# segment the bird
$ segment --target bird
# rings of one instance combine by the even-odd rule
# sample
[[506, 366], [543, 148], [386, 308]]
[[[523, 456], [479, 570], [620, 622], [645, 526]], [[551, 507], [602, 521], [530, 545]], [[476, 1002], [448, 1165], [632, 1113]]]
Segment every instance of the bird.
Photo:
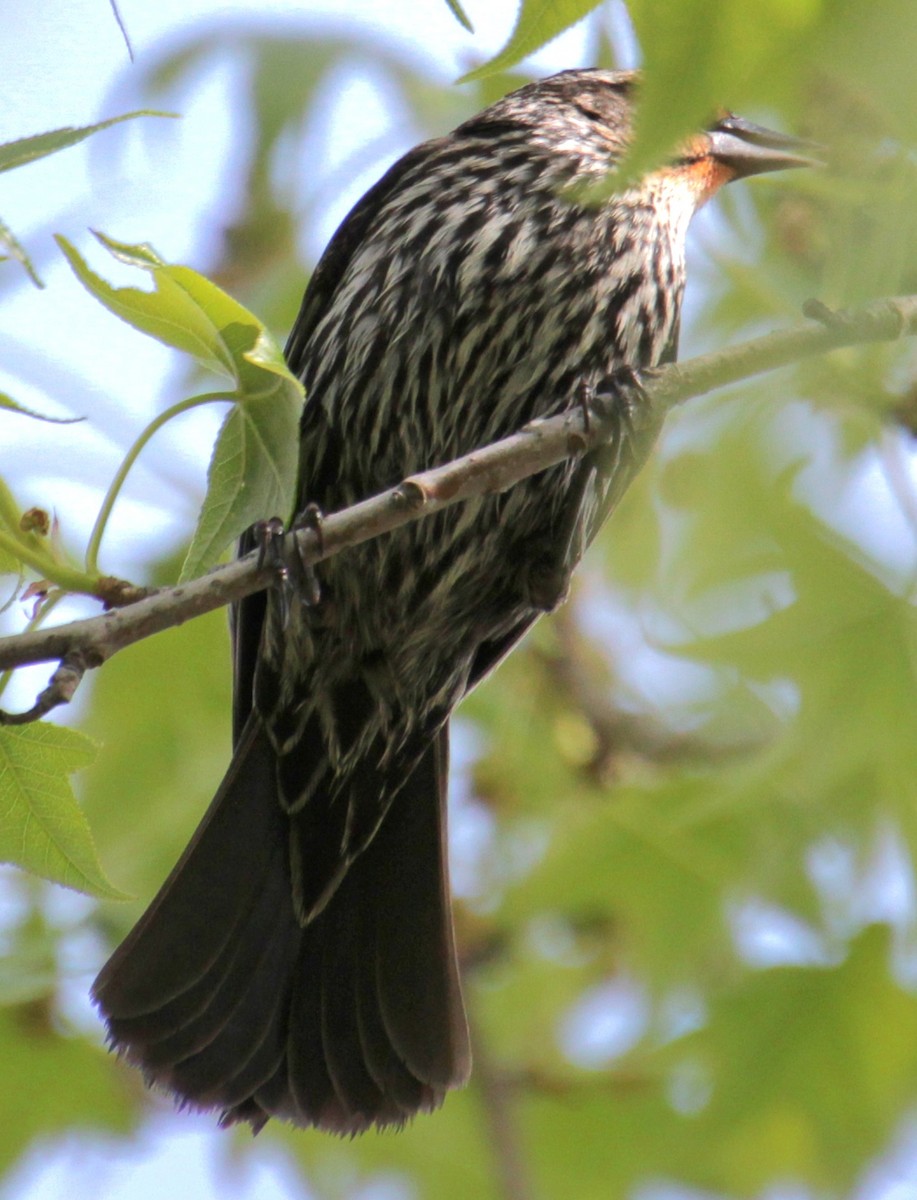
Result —
[[[811, 163], [800, 141], [723, 112], [656, 171], [609, 187], [631, 144], [640, 77], [629, 71], [577, 68], [526, 85], [398, 160], [345, 217], [313, 272], [286, 347], [288, 367], [304, 382], [297, 511], [336, 511], [580, 402], [583, 395], [603, 396], [614, 430], [609, 441], [501, 492], [470, 499], [328, 559], [317, 566], [317, 594], [291, 604], [280, 586], [248, 597], [233, 610], [233, 755], [226, 776], [184, 854], [147, 910], [98, 975], [92, 989], [112, 1047], [182, 1105], [260, 1130], [270, 1118], [346, 1136], [394, 1125], [436, 1108], [470, 1077], [471, 1057], [451, 912], [446, 825], [449, 719], [457, 704], [499, 664], [539, 617], [562, 603], [580, 557], [651, 450], [660, 422], [649, 413], [635, 421], [640, 372], [675, 359], [685, 278], [685, 234], [694, 211], [731, 180]], [[242, 554], [257, 543], [252, 529], [240, 541]]]

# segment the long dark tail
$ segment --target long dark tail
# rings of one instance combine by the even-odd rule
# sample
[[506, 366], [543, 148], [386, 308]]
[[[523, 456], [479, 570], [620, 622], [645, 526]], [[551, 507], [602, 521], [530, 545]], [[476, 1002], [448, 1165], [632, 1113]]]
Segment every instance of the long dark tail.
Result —
[[257, 1131], [270, 1116], [343, 1134], [403, 1122], [417, 1112], [438, 1107], [449, 1089], [465, 1083], [471, 1062], [452, 931], [445, 843], [445, 796], [448, 744], [445, 728], [397, 794], [374, 839], [353, 863], [326, 907], [303, 928], [296, 919], [292, 900], [289, 820], [277, 802], [274, 752], [257, 718], [251, 717], [226, 777], [185, 853], [140, 921], [100, 972], [92, 993], [107, 1021], [111, 1044], [143, 1069], [147, 1079], [196, 1108], [222, 1110], [222, 1123], [249, 1121]]

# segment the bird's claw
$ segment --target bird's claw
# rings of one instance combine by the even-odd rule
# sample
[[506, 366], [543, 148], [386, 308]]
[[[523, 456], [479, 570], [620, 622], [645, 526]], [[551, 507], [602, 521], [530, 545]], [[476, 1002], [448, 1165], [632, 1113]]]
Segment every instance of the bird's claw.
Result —
[[623, 366], [604, 377], [595, 385], [582, 381], [578, 388], [577, 401], [581, 409], [586, 432], [591, 433], [594, 427], [626, 425], [630, 429], [638, 429], [649, 420], [651, 407], [641, 372], [635, 368]]
[[322, 544], [322, 513], [318, 506], [310, 503], [294, 520], [289, 530], [285, 529], [282, 521], [277, 517], [257, 522], [254, 529], [259, 551], [258, 567], [268, 566], [275, 569], [283, 623], [288, 621], [293, 600], [307, 607], [314, 607], [319, 603], [321, 596], [320, 584], [314, 566], [303, 558], [298, 540], [294, 535], [302, 529], [309, 529], [315, 533], [321, 552]]
[[271, 567], [276, 571], [280, 580], [286, 580], [288, 572], [284, 551], [285, 530], [282, 521], [277, 516], [273, 518], [257, 521], [252, 527], [258, 549], [258, 568]]
[[[302, 601], [309, 607], [317, 606], [321, 597], [320, 585], [315, 567], [304, 559], [298, 551], [299, 545], [298, 540], [293, 540], [297, 551], [291, 558], [295, 565], [296, 581]], [[320, 555], [324, 552], [324, 541], [322, 528], [324, 517], [320, 506], [310, 501], [293, 521], [291, 532], [295, 533], [301, 530], [309, 530], [315, 535]]]

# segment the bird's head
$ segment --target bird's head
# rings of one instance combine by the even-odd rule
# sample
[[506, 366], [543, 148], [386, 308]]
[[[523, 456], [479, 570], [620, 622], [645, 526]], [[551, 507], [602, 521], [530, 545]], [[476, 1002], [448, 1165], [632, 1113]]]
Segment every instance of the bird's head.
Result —
[[[633, 117], [640, 86], [640, 72], [591, 69], [565, 71], [517, 90], [487, 112], [490, 120], [508, 119], [526, 125], [548, 149], [580, 159], [579, 170], [597, 176], [625, 158], [633, 140]], [[650, 180], [665, 178], [681, 192], [690, 191], [695, 208], [709, 199], [726, 183], [755, 174], [791, 168], [820, 165], [812, 156], [813, 144], [760, 126], [726, 111], [711, 122], [706, 130], [687, 139], [673, 160], [650, 176]]]
[[682, 178], [696, 194], [696, 204], [703, 204], [726, 183], [753, 175], [791, 168], [819, 166], [819, 161], [811, 156], [812, 143], [764, 127], [731, 113], [724, 113], [706, 131], [689, 139], [683, 147], [681, 153], [664, 171]]

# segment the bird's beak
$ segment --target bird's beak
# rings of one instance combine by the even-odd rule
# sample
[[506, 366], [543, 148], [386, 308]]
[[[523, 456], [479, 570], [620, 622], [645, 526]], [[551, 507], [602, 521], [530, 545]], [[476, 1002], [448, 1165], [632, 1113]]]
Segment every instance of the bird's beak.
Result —
[[734, 172], [734, 178], [790, 168], [821, 166], [825, 164], [804, 151], [820, 150], [817, 144], [770, 130], [731, 114], [722, 118], [708, 133], [710, 141], [709, 152], [714, 159]]

